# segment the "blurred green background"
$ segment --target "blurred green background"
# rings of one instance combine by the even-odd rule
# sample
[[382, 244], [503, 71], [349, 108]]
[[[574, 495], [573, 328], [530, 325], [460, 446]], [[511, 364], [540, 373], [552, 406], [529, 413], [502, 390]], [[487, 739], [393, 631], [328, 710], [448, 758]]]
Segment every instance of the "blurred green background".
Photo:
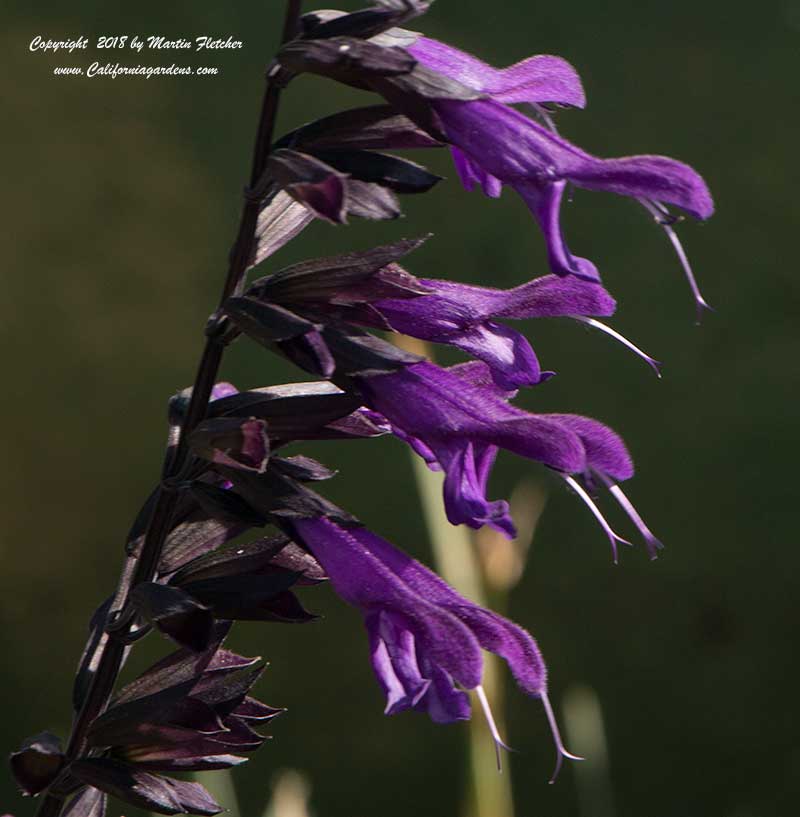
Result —
[[[570, 684], [595, 690], [606, 722], [611, 781], [617, 817], [785, 817], [795, 812], [800, 789], [797, 692], [797, 496], [798, 293], [794, 257], [798, 210], [790, 186], [797, 135], [796, 76], [800, 29], [800, 2], [674, 1], [670, 4], [440, 0], [417, 27], [503, 65], [537, 52], [563, 54], [582, 72], [589, 99], [588, 111], [560, 114], [561, 132], [600, 156], [663, 152], [691, 163], [705, 175], [717, 199], [719, 214], [702, 227], [687, 222], [679, 229], [714, 312], [697, 328], [690, 296], [668, 242], [642, 211], [626, 199], [578, 191], [564, 215], [572, 249], [595, 260], [621, 305], [613, 324], [665, 363], [663, 381], [609, 339], [562, 320], [526, 326], [543, 364], [560, 375], [518, 402], [532, 409], [579, 412], [604, 420], [624, 435], [639, 467], [628, 493], [668, 548], [656, 563], [638, 546], [613, 566], [604, 536], [579, 502], [533, 463], [501, 456], [490, 495], [503, 497], [525, 475], [550, 492], [525, 573], [510, 602], [510, 615], [536, 635], [548, 661], [556, 708]], [[282, 3], [45, 2], [6, 6], [0, 42], [3, 119], [4, 376], [0, 630], [3, 752], [39, 729], [68, 730], [69, 688], [89, 614], [115, 583], [126, 528], [159, 471], [167, 396], [191, 381], [206, 316], [214, 305], [239, 213], [265, 68], [278, 36]], [[437, 727], [418, 714], [385, 719], [359, 616], [322, 587], [303, 598], [325, 621], [304, 627], [239, 626], [233, 646], [271, 661], [259, 697], [290, 710], [274, 724], [274, 739], [234, 776], [246, 817], [261, 813], [275, 769], [293, 767], [309, 775], [316, 817], [462, 815], [467, 726]], [[428, 195], [404, 201], [406, 220], [387, 224], [313, 225], [268, 266], [433, 230], [437, 236], [408, 262], [415, 273], [508, 286], [546, 271], [541, 239], [523, 205], [510, 191], [498, 202], [462, 192], [445, 156], [431, 155], [429, 164], [450, 178]], [[326, 492], [390, 540], [430, 562], [430, 548], [405, 450], [395, 439], [348, 444], [326, 443], [304, 449], [343, 470]], [[573, 767], [548, 787], [553, 754], [540, 705], [512, 689], [507, 707], [517, 815], [600, 817], [599, 807], [580, 810]], [[204, 33], [244, 40], [243, 50], [197, 55], [90, 51], [69, 57], [28, 53], [30, 38], [127, 34], [195, 37]], [[92, 60], [220, 66], [218, 77], [85, 79], [53, 77], [56, 65], [86, 65]], [[280, 115], [283, 129], [365, 97], [304, 78], [288, 94]], [[300, 378], [289, 367], [241, 341], [224, 371], [241, 388]], [[0, 778], [0, 807], [20, 817], [34, 812], [5, 775]], [[164, 650], [153, 636], [133, 667]]]

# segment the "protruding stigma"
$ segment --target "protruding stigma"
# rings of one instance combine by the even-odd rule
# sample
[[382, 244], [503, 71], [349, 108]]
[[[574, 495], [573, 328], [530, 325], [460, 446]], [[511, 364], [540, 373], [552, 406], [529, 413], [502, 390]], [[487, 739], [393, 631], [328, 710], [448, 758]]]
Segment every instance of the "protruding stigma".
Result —
[[632, 547], [632, 543], [615, 533], [596, 504], [586, 491], [577, 480], [570, 476], [564, 475], [565, 480], [586, 505], [595, 517], [611, 542], [614, 564], [618, 563], [618, 542]]
[[593, 318], [584, 316], [573, 316], [575, 320], [605, 333], [619, 342], [646, 362], [654, 371], [659, 378], [661, 378], [661, 362], [653, 358], [621, 334], [606, 324]]
[[534, 102], [532, 102], [527, 105], [538, 119], [543, 123], [545, 127], [553, 133], [558, 135], [558, 131], [554, 121], [550, 113], [544, 105]]
[[555, 746], [557, 751], [556, 764], [552, 776], [548, 782], [553, 785], [561, 769], [563, 762], [563, 758], [567, 758], [571, 760], [581, 761], [585, 758], [573, 754], [566, 750], [564, 746], [553, 710], [546, 691], [541, 691], [540, 696], [548, 721]]
[[501, 747], [508, 751], [512, 751], [510, 747], [503, 741], [501, 737], [492, 713], [491, 708], [482, 685], [478, 685], [475, 690], [489, 728], [495, 746], [496, 760], [498, 772], [502, 772], [501, 751]]
[[701, 293], [686, 253], [672, 225], [676, 219], [672, 216], [664, 205], [654, 200], [641, 198], [637, 199], [654, 218], [657, 224], [662, 227], [670, 240], [682, 266], [694, 298], [696, 307], [696, 323], [700, 323], [704, 311], [714, 311], [704, 298]]
[[609, 491], [628, 516], [639, 531], [646, 543], [648, 552], [651, 559], [656, 559], [658, 551], [664, 547], [662, 542], [653, 534], [640, 515], [633, 504], [624, 493], [619, 485], [608, 483]]

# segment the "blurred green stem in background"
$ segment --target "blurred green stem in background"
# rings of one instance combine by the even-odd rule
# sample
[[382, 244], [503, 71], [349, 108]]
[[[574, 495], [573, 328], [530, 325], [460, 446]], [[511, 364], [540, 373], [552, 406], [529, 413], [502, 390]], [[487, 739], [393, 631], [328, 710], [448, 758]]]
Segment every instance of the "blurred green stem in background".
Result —
[[583, 762], [574, 764], [574, 770], [581, 817], [615, 817], [613, 794], [609, 770], [608, 749], [600, 701], [595, 691], [587, 686], [574, 685], [567, 690], [563, 698], [562, 711], [569, 745], [587, 759]]
[[273, 779], [273, 792], [271, 800], [263, 814], [263, 817], [310, 817], [311, 813], [308, 806], [311, 788], [308, 778], [301, 772], [294, 769], [284, 769], [278, 771]]
[[[311, 817], [308, 805], [311, 789], [308, 779], [303, 773], [294, 769], [280, 769], [272, 777], [272, 795], [263, 812], [261, 817]], [[196, 779], [200, 780], [217, 802], [224, 804], [226, 817], [245, 817], [239, 805], [231, 769], [226, 769], [216, 772], [205, 772], [196, 775]]]

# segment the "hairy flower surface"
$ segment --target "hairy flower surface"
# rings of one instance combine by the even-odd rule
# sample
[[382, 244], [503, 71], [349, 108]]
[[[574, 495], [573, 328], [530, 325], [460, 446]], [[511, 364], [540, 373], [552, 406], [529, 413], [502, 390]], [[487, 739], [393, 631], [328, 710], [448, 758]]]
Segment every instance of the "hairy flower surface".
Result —
[[523, 334], [500, 323], [496, 319], [522, 319], [548, 317], [604, 316], [614, 314], [615, 301], [602, 286], [571, 277], [565, 279], [550, 274], [509, 290], [501, 290], [442, 280], [420, 279], [420, 283], [430, 290], [430, 294], [411, 299], [388, 299], [375, 301], [372, 305], [395, 331], [427, 341], [452, 345], [488, 365], [498, 386], [508, 390], [537, 384], [551, 373], [542, 372], [537, 358], [528, 340]]
[[502, 745], [481, 687], [484, 649], [503, 658], [523, 692], [542, 699], [560, 755], [564, 753], [546, 693], [546, 668], [536, 642], [525, 630], [509, 620], [467, 600], [426, 567], [363, 527], [344, 527], [329, 519], [305, 519], [292, 522], [295, 535], [303, 541], [325, 568], [336, 592], [363, 614], [369, 638], [371, 664], [386, 696], [386, 715], [412, 709], [426, 712], [435, 722], [446, 723], [470, 718], [470, 702], [465, 690], [477, 690], [495, 740]]
[[561, 57], [546, 55], [535, 55], [503, 69], [498, 69], [470, 54], [440, 41], [420, 35], [407, 49], [420, 63], [429, 68], [479, 91], [488, 97], [502, 103], [544, 103], [551, 102], [578, 107], [584, 107], [586, 100], [580, 77], [574, 67]]
[[489, 501], [486, 497], [487, 482], [499, 447], [540, 462], [565, 475], [599, 472], [617, 483], [633, 475], [633, 466], [624, 444], [615, 433], [597, 421], [570, 415], [536, 415], [507, 404], [509, 394], [500, 390], [493, 382], [485, 364], [471, 363], [444, 369], [428, 362], [408, 366], [392, 374], [360, 378], [359, 384], [368, 406], [386, 418], [393, 433], [406, 441], [433, 468], [445, 471], [444, 500], [448, 519], [454, 524], [464, 523], [475, 528], [487, 524], [511, 537], [516, 534], [505, 500]]
[[[300, 263], [254, 281], [239, 303], [262, 307], [261, 319], [265, 322], [280, 320], [265, 308], [277, 303], [285, 315], [289, 309], [299, 322], [305, 319], [319, 337], [323, 323], [348, 324], [397, 332], [428, 341], [453, 345], [475, 358], [487, 362], [498, 385], [509, 390], [539, 383], [544, 376], [527, 337], [497, 320], [567, 316], [596, 323], [590, 316], [613, 315], [616, 302], [601, 285], [569, 276], [546, 275], [508, 290], [464, 284], [449, 280], [416, 278], [397, 263], [398, 259], [424, 242], [423, 237], [369, 250]], [[336, 362], [330, 348], [326, 348], [334, 370]], [[262, 337], [270, 332], [268, 327], [261, 331]], [[244, 331], [254, 331], [244, 322]], [[241, 313], [232, 316], [241, 321]]]

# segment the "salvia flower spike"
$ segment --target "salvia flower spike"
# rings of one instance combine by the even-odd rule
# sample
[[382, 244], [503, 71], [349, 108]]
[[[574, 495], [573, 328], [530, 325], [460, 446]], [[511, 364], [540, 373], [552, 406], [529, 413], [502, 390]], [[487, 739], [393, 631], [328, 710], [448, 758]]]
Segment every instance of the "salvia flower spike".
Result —
[[[673, 226], [669, 205], [704, 220], [714, 209], [703, 178], [688, 165], [666, 157], [645, 155], [603, 160], [581, 150], [556, 131], [553, 105], [584, 108], [585, 96], [577, 71], [559, 56], [537, 55], [502, 68], [400, 26], [428, 10], [424, 0], [382, 0], [357, 11], [302, 11], [300, 0], [287, 0], [281, 47], [271, 64], [241, 221], [218, 305], [208, 321], [195, 382], [169, 400], [165, 456], [161, 475], [130, 528], [118, 588], [96, 609], [74, 684], [74, 723], [67, 741], [45, 731], [26, 739], [10, 760], [20, 792], [41, 798], [37, 817], [105, 817], [110, 797], [157, 814], [217, 814], [223, 809], [200, 784], [171, 776], [239, 765], [266, 741], [261, 729], [283, 711], [262, 703], [250, 694], [265, 665], [228, 650], [223, 642], [236, 620], [297, 624], [315, 620], [299, 596], [323, 580], [363, 615], [372, 669], [385, 695], [387, 716], [414, 709], [441, 724], [470, 718], [472, 690], [498, 751], [506, 749], [483, 684], [484, 650], [503, 658], [521, 691], [541, 701], [558, 755], [553, 781], [564, 758], [579, 759], [564, 748], [547, 691], [547, 670], [535, 639], [522, 627], [461, 595], [429, 569], [390, 544], [315, 490], [335, 472], [293, 448], [307, 440], [362, 440], [392, 434], [444, 476], [443, 503], [449, 522], [516, 535], [508, 501], [488, 498], [491, 472], [501, 450], [534, 461], [567, 482], [609, 537], [615, 562], [623, 539], [609, 524], [597, 502], [608, 492], [641, 536], [652, 559], [661, 546], [620, 485], [633, 476], [633, 463], [623, 440], [605, 424], [577, 414], [529, 412], [511, 403], [521, 387], [544, 388], [554, 372], [543, 368], [527, 333], [507, 322], [549, 318], [574, 319], [614, 338], [659, 373], [659, 363], [601, 320], [617, 308], [592, 261], [572, 254], [562, 232], [559, 209], [568, 186], [611, 192], [638, 200], [668, 233], [700, 309], [707, 307]], [[508, 185], [523, 198], [543, 233], [551, 270], [499, 289], [489, 269], [480, 284], [452, 280], [461, 270], [441, 269], [415, 274], [405, 267], [429, 235], [276, 268], [271, 257], [316, 220], [339, 226], [352, 218], [393, 219], [400, 215], [400, 196], [423, 195], [442, 179], [394, 150], [449, 147], [461, 182], [494, 198]], [[377, 94], [378, 100], [275, 134], [279, 100], [304, 71]], [[241, 390], [217, 378], [224, 354], [241, 335], [294, 363], [305, 375], [303, 382]], [[154, 629], [174, 643], [173, 651], [119, 690], [117, 678], [132, 647]], [[445, 368], [390, 341], [399, 334], [453, 347], [468, 360]], [[247, 271], [262, 266], [248, 285]]]

